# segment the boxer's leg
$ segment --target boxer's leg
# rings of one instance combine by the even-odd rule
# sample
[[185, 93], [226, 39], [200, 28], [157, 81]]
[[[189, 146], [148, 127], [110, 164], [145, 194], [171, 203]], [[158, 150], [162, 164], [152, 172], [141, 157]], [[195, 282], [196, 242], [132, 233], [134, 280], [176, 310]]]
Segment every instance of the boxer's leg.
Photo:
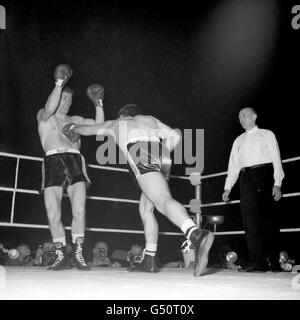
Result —
[[67, 187], [67, 191], [71, 202], [72, 212], [72, 216], [73, 216], [71, 228], [72, 235], [73, 249], [73, 262], [78, 269], [83, 270], [90, 270], [84, 259], [82, 252], [82, 244], [84, 243], [85, 231], [85, 214], [86, 192], [86, 182], [81, 181]]
[[49, 187], [45, 188], [44, 193], [44, 199], [49, 225], [50, 231], [53, 239], [60, 238], [65, 238], [65, 231], [63, 225], [61, 221], [61, 203], [63, 191], [63, 187], [54, 186], [53, 187]]
[[182, 206], [179, 202], [172, 198], [167, 181], [160, 172], [148, 172], [150, 173], [143, 174], [138, 177], [138, 182], [141, 189], [152, 203], [154, 203], [155, 207], [159, 211], [164, 215], [173, 223], [180, 228], [186, 220], [189, 220], [190, 218], [183, 205]]
[[145, 236], [145, 242], [146, 242], [143, 259], [141, 263], [135, 266], [128, 269], [130, 271], [153, 272], [157, 272], [158, 270], [156, 259], [156, 255], [158, 238], [158, 224], [156, 218], [154, 214], [154, 204], [148, 199], [146, 195], [142, 192], [139, 203], [139, 212], [143, 223]]
[[197, 276], [203, 274], [208, 262], [208, 257], [209, 251], [213, 243], [214, 239], [213, 233], [207, 230], [200, 230], [189, 216], [184, 206], [174, 199], [172, 197], [166, 180], [160, 172], [148, 172], [150, 173], [143, 174], [138, 177], [138, 182], [142, 190], [149, 199], [149, 200], [153, 202], [157, 210], [163, 214], [173, 223], [182, 230], [195, 247], [195, 264], [194, 275]]
[[154, 205], [144, 193], [142, 191], [139, 204], [139, 212], [143, 223], [145, 235], [146, 244], [147, 246], [147, 243], [153, 244], [157, 244], [158, 240], [158, 226], [156, 218], [154, 214]]
[[53, 264], [48, 269], [52, 270], [56, 270], [69, 269], [71, 265], [66, 253], [66, 244], [65, 231], [63, 225], [61, 221], [61, 203], [63, 191], [62, 187], [53, 186], [45, 188], [44, 193], [44, 198], [50, 230], [56, 250], [56, 259]]
[[72, 240], [74, 244], [76, 241], [76, 235], [80, 235], [80, 237], [84, 237], [85, 223], [85, 215], [86, 193], [86, 183], [82, 181], [81, 181], [69, 186], [67, 189], [68, 194], [70, 199], [72, 211], [72, 215], [73, 217], [71, 226], [72, 236]]

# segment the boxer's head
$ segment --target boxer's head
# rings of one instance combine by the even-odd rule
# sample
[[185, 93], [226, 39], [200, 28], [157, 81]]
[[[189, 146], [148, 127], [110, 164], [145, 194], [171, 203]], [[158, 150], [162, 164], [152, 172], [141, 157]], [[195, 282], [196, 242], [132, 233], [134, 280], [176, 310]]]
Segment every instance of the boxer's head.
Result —
[[143, 112], [142, 108], [135, 104], [127, 104], [120, 108], [120, 109], [117, 116], [118, 118], [123, 117], [129, 117], [127, 116], [133, 117], [137, 115], [142, 115], [143, 113]]
[[69, 112], [70, 106], [71, 106], [74, 93], [74, 92], [71, 88], [67, 87], [63, 87], [65, 88], [63, 89], [60, 101], [58, 108], [58, 111], [61, 113], [66, 114]]
[[252, 129], [256, 124], [257, 114], [255, 110], [255, 109], [248, 107], [240, 110], [239, 115], [239, 120], [241, 125], [246, 131]]

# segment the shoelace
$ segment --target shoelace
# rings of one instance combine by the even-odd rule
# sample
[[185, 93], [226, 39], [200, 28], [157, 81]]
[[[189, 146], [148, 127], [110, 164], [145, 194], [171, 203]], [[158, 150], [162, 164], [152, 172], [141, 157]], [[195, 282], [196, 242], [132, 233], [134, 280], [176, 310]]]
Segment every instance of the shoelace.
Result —
[[75, 252], [75, 256], [76, 258], [82, 265], [87, 266], [87, 265], [82, 254], [82, 248], [80, 244], [78, 244]]
[[187, 240], [184, 241], [181, 246], [181, 251], [183, 252], [187, 252], [191, 250], [192, 248], [193, 250], [193, 246], [191, 241], [187, 239]]
[[58, 265], [64, 258], [64, 255], [62, 251], [60, 250], [56, 250], [56, 253], [57, 257], [52, 266], [53, 266], [53, 267]]
[[140, 263], [144, 260], [146, 251], [146, 249], [145, 247], [142, 253], [142, 257]]

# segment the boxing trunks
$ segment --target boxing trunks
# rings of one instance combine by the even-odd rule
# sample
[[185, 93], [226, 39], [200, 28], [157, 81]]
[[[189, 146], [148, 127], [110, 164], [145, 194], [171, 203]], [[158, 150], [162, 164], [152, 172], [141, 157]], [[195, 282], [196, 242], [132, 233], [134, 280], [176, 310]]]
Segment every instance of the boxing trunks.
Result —
[[65, 189], [69, 186], [81, 181], [90, 184], [91, 182], [87, 174], [86, 170], [86, 166], [84, 158], [77, 149], [58, 148], [48, 151], [45, 156], [42, 167], [42, 187], [41, 185], [42, 192], [46, 187], [59, 186]]
[[126, 145], [127, 153], [127, 162], [130, 173], [137, 179], [141, 175], [151, 172], [161, 172], [166, 179], [169, 179], [172, 163], [168, 149], [165, 147], [163, 145], [159, 138], [137, 138], [131, 141], [127, 141]]

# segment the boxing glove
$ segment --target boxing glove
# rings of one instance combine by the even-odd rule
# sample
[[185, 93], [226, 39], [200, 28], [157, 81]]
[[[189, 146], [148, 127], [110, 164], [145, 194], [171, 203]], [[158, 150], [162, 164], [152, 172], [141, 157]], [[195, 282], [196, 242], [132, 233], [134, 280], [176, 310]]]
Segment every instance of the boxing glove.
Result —
[[87, 89], [86, 93], [89, 98], [93, 103], [95, 107], [102, 107], [103, 105], [104, 93], [104, 89], [101, 85], [97, 84], [91, 84]]
[[69, 66], [65, 64], [61, 64], [56, 67], [54, 73], [54, 79], [56, 80], [55, 84], [59, 86], [64, 86], [68, 80], [69, 80], [73, 73], [73, 71]]
[[72, 127], [76, 125], [73, 123], [69, 123], [65, 125], [62, 129], [62, 133], [73, 143], [77, 142], [79, 140], [80, 136], [79, 134], [75, 133], [72, 131]]

